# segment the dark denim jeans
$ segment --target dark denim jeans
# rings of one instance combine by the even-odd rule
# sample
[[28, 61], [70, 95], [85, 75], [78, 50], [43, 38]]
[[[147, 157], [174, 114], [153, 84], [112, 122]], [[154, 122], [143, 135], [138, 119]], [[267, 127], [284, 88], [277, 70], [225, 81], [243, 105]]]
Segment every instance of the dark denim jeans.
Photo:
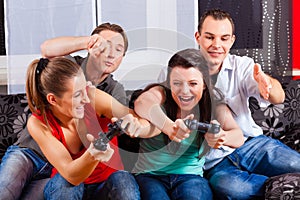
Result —
[[141, 194], [141, 199], [146, 200], [171, 200], [169, 199], [176, 200], [208, 200], [212, 199], [212, 193], [207, 180], [199, 175], [191, 175], [187, 174], [181, 175], [158, 175], [144, 174], [136, 175], [136, 179], [139, 185]]
[[[29, 148], [21, 148], [15, 145], [11, 145], [7, 150], [5, 154], [2, 159], [0, 167], [0, 199], [10, 200], [17, 199], [28, 199], [33, 198], [31, 195], [34, 195], [34, 200], [42, 198], [44, 186], [50, 176], [52, 167], [49, 163], [44, 161]], [[27, 191], [34, 191], [34, 193], [32, 194], [27, 193]], [[22, 189], [26, 187], [26, 191]], [[37, 195], [40, 194], [40, 196]]]
[[211, 169], [204, 173], [207, 178], [208, 178], [213, 190], [216, 199], [239, 199], [239, 200], [255, 198], [264, 198], [265, 187], [264, 182], [270, 177], [282, 174], [294, 172], [300, 172], [300, 154], [279, 141], [263, 135], [255, 137], [248, 141], [242, 146], [229, 155], [221, 162]]
[[45, 199], [50, 200], [64, 199], [81, 200], [81, 199], [86, 200], [90, 199], [91, 200], [104, 200], [108, 199], [113, 200], [140, 200], [140, 194], [138, 186], [132, 174], [128, 172], [124, 171], [117, 171], [110, 175], [108, 179], [102, 183], [96, 184], [84, 184], [82, 183], [77, 186], [75, 186], [66, 181], [60, 174], [56, 174], [53, 178], [52, 177], [46, 186], [44, 191], [44, 195]]

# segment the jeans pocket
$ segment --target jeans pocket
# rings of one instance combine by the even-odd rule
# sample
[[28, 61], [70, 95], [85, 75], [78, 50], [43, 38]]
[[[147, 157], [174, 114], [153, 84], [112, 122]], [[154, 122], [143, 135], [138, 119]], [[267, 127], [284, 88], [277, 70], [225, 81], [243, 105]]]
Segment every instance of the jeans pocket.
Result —
[[53, 167], [52, 166], [50, 163], [46, 162], [42, 168], [40, 168], [40, 169], [33, 177], [34, 181], [35, 180], [46, 178], [49, 178], [51, 175]]

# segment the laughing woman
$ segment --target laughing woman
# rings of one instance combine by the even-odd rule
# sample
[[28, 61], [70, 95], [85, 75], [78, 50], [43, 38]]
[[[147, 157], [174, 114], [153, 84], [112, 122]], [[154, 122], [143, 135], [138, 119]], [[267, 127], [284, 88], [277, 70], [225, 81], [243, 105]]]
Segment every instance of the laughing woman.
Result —
[[52, 173], [52, 177], [45, 187], [44, 194], [45, 199], [139, 199], [139, 193], [138, 186], [130, 173], [123, 171], [117, 171], [107, 176], [101, 176], [101, 169], [98, 164], [108, 162], [114, 152], [108, 144], [107, 150], [103, 151], [97, 150], [93, 144], [95, 134], [101, 130], [97, 125], [96, 114], [100, 116], [103, 115], [109, 118], [115, 117], [124, 119], [121, 126], [126, 128], [126, 133], [131, 136], [136, 136], [140, 133], [148, 132], [149, 124], [146, 120], [136, 118], [134, 112], [121, 104], [116, 100], [106, 93], [96, 89], [87, 83], [83, 72], [79, 66], [68, 59], [62, 58], [54, 58], [50, 60], [41, 58], [43, 59], [33, 61], [27, 71], [26, 92], [30, 109], [32, 114], [28, 121], [27, 127], [30, 134], [37, 143], [48, 161], [53, 165], [54, 169]]
[[[145, 89], [135, 102], [135, 109], [136, 113], [153, 123], [162, 133], [154, 137], [141, 140], [139, 157], [134, 169], [136, 175], [136, 179], [139, 185], [142, 199], [187, 199], [197, 199], [201, 200], [208, 199], [212, 199], [212, 193], [207, 180], [203, 176], [203, 167], [205, 159], [205, 154], [208, 147], [218, 148], [223, 145], [226, 146], [237, 147], [243, 144], [243, 139], [242, 132], [235, 122], [228, 107], [222, 101], [221, 95], [211, 89], [210, 80], [206, 64], [199, 51], [195, 49], [186, 49], [175, 54], [169, 61], [167, 79], [166, 83], [153, 85]], [[213, 119], [217, 119], [213, 123], [220, 123], [221, 128], [219, 134], [208, 133], [200, 134], [187, 128], [183, 120], [187, 118], [193, 118], [201, 122], [209, 122]]]

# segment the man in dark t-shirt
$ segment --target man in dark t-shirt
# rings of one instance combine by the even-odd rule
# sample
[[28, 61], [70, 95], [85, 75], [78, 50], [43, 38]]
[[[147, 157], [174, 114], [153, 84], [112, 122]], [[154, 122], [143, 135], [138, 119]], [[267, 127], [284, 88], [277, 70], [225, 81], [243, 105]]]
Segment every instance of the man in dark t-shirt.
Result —
[[[47, 40], [41, 46], [42, 55], [49, 58], [57, 56], [64, 56], [72, 60], [81, 66], [88, 81], [90, 81], [99, 89], [111, 95], [121, 103], [124, 105], [128, 105], [129, 103], [126, 98], [126, 94], [123, 85], [114, 79], [112, 73], [117, 70], [121, 63], [124, 56], [125, 56], [128, 46], [128, 39], [123, 29], [119, 25], [107, 23], [104, 23], [95, 28], [91, 35], [92, 36], [59, 37]], [[123, 158], [126, 157], [123, 161], [126, 167], [125, 170], [131, 170], [136, 159], [136, 154], [131, 152], [137, 152], [138, 139], [132, 139], [126, 135], [122, 135], [117, 138], [115, 138], [110, 142], [116, 147], [114, 156], [118, 157], [121, 153]], [[107, 132], [107, 124], [110, 123], [110, 119], [106, 119], [102, 116], [100, 116], [99, 122], [104, 132]], [[77, 56], [71, 56], [70, 54], [82, 50], [87, 50], [89, 54], [85, 57]], [[134, 149], [130, 147], [134, 145]]]

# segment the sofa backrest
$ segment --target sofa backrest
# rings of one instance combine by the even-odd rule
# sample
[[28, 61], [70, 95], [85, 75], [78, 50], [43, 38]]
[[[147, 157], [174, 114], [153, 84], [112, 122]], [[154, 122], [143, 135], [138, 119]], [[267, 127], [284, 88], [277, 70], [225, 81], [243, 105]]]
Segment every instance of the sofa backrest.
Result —
[[[284, 103], [277, 105], [271, 105], [266, 108], [260, 108], [257, 103], [256, 99], [250, 97], [249, 106], [253, 117], [257, 124], [262, 127], [264, 134], [280, 140], [292, 148], [300, 152], [300, 130], [299, 132], [300, 124], [300, 80], [294, 80], [287, 84], [283, 84], [286, 96]], [[25, 94], [13, 94], [9, 95], [0, 95], [0, 162], [8, 146], [12, 145], [17, 139], [19, 133], [25, 128], [30, 112]], [[126, 93], [129, 99], [135, 99], [135, 97], [141, 90], [135, 91], [127, 91]], [[127, 146], [128, 142], [127, 140], [120, 145]], [[134, 141], [129, 144], [135, 144], [138, 142]], [[130, 101], [131, 108], [133, 103]], [[129, 147], [132, 148], [136, 150], [134, 147]], [[127, 149], [124, 146], [123, 149]]]
[[25, 94], [13, 94], [9, 95], [0, 95], [0, 161], [6, 150], [8, 146], [9, 146], [14, 143], [17, 139], [19, 133], [25, 128], [30, 111], [28, 106], [27, 99]]
[[249, 105], [253, 118], [258, 125], [262, 128], [265, 135], [278, 139], [292, 148], [300, 152], [300, 135], [299, 131], [300, 123], [300, 80], [293, 80], [286, 84], [281, 84], [285, 92], [285, 100], [283, 104], [279, 104], [275, 105], [271, 104], [266, 108], [260, 108], [255, 98], [250, 98]]

